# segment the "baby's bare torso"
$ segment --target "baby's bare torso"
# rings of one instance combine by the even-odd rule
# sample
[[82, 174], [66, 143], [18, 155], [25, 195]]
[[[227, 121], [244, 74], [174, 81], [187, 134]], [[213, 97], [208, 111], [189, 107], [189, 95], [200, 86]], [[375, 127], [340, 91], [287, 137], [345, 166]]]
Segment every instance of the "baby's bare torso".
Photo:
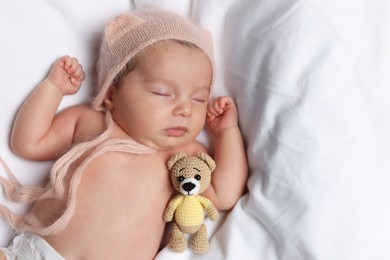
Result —
[[[195, 141], [176, 150], [166, 151], [159, 151], [145, 155], [115, 152], [109, 152], [95, 159], [86, 167], [77, 191], [77, 202], [75, 212], [71, 220], [64, 230], [54, 235], [44, 237], [62, 256], [68, 260], [95, 259], [153, 259], [159, 248], [165, 227], [163, 220], [163, 212], [169, 200], [172, 196], [173, 190], [166, 164], [169, 159], [175, 152], [183, 151], [189, 154], [199, 151], [204, 147]], [[33, 211], [44, 225], [50, 224], [61, 212], [62, 202], [51, 200], [46, 200], [34, 206]]]
[[[162, 152], [146, 155], [139, 155], [111, 152], [96, 159], [87, 167], [77, 192], [77, 207], [74, 215], [67, 227], [60, 233], [45, 238], [56, 250], [68, 260], [75, 259], [152, 259], [158, 250], [161, 241], [165, 226], [162, 218], [163, 212], [173, 191], [166, 166], [169, 154]], [[56, 216], [55, 202], [46, 202], [45, 205], [36, 206], [37, 215]]]
[[[77, 193], [77, 205], [75, 213], [67, 227], [60, 233], [45, 238], [57, 251], [67, 259], [152, 259], [159, 248], [165, 225], [162, 219], [162, 215], [167, 202], [172, 194], [172, 190], [169, 177], [165, 164], [167, 159], [165, 153], [158, 153], [147, 155], [139, 155], [110, 152], [93, 161], [85, 171]], [[36, 207], [37, 215], [56, 215], [55, 210], [49, 214], [48, 213], [54, 202], [46, 202], [44, 206]]]

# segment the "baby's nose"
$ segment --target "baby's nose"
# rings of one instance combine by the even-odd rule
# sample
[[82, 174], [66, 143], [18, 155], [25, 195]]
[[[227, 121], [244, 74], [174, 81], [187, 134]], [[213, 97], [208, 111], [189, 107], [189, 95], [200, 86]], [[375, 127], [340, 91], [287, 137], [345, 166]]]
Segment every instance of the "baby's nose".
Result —
[[177, 105], [173, 113], [174, 113], [175, 116], [190, 117], [192, 113], [192, 109], [191, 104], [190, 102], [186, 102], [184, 101]]

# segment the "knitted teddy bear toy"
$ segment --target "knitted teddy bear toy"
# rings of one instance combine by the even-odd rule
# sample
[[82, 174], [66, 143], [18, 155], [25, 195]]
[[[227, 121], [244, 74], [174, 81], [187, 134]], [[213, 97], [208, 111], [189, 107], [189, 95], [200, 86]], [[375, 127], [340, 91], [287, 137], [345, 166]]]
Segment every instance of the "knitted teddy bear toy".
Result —
[[171, 173], [171, 178], [174, 188], [180, 193], [171, 200], [165, 210], [163, 218], [165, 222], [170, 222], [175, 216], [175, 222], [170, 239], [168, 247], [175, 252], [183, 252], [187, 246], [187, 240], [184, 234], [193, 234], [191, 241], [191, 247], [194, 252], [198, 254], [202, 254], [208, 251], [209, 245], [207, 238], [207, 231], [204, 223], [204, 208], [212, 221], [218, 220], [219, 212], [210, 200], [200, 195], [209, 185], [211, 181], [211, 174], [216, 166], [214, 161], [210, 156], [205, 153], [199, 153], [193, 156], [189, 156], [181, 151], [173, 156], [168, 162], [168, 168]]

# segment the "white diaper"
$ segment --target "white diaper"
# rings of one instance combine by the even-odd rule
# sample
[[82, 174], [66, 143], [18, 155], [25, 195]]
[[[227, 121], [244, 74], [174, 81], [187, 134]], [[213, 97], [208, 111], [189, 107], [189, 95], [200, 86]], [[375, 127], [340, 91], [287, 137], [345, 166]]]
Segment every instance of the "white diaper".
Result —
[[14, 238], [8, 248], [0, 248], [0, 249], [5, 255], [7, 260], [42, 260], [66, 260], [62, 256], [51, 247], [44, 239], [37, 235], [29, 232], [24, 232]]

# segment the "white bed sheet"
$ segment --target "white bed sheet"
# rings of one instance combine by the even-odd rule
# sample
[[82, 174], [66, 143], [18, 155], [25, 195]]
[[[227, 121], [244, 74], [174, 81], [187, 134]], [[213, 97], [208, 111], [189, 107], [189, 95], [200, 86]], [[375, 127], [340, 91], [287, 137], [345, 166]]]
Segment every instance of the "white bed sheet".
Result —
[[[390, 2], [386, 0], [301, 1], [295, 0], [190, 0], [126, 1], [90, 0], [65, 2], [16, 0], [0, 2], [0, 30], [2, 34], [0, 61], [2, 93], [0, 103], [1, 108], [0, 153], [17, 177], [27, 184], [36, 184], [42, 181], [50, 163], [34, 163], [19, 159], [10, 152], [8, 144], [10, 127], [17, 109], [36, 83], [43, 78], [55, 58], [65, 53], [77, 56], [86, 67], [89, 77], [82, 92], [76, 96], [65, 99], [63, 107], [85, 100], [89, 94], [88, 87], [93, 81], [93, 63], [95, 56], [97, 35], [104, 21], [118, 13], [139, 6], [153, 4], [176, 11], [211, 31], [215, 41], [217, 75], [215, 89], [216, 95], [231, 94], [238, 104], [241, 128], [245, 138], [250, 166], [249, 191], [226, 217], [217, 223], [207, 221], [211, 245], [209, 252], [202, 256], [195, 255], [189, 250], [178, 255], [164, 248], [157, 257], [158, 260], [177, 259], [390, 259], [388, 243], [390, 235], [390, 173], [390, 136], [389, 98], [390, 94]], [[0, 245], [6, 245], [12, 236], [11, 230], [0, 220]], [[0, 201], [21, 212], [26, 209], [9, 203], [0, 194]]]

